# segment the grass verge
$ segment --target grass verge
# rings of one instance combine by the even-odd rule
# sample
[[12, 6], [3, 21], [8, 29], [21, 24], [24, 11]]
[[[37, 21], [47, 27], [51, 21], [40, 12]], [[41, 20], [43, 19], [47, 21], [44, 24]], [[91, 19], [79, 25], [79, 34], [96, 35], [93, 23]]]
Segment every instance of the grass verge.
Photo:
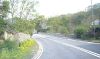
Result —
[[91, 40], [86, 40], [84, 41], [96, 43], [100, 43], [100, 39], [89, 39]]
[[3, 42], [0, 46], [0, 59], [31, 59], [33, 55], [37, 52], [38, 48], [38, 45], [34, 39], [28, 39], [24, 41], [19, 44], [18, 44], [14, 41], [10, 41], [8, 40]]

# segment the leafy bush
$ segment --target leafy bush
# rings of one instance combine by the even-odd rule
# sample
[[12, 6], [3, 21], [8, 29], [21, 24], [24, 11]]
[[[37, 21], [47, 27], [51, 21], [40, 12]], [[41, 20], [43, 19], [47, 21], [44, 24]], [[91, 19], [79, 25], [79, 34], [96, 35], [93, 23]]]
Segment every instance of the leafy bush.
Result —
[[68, 33], [68, 29], [66, 27], [62, 27], [59, 32], [62, 34], [67, 35]]
[[[16, 45], [16, 42], [15, 41], [9, 41], [9, 40], [6, 41], [0, 46], [1, 47], [1, 50], [0, 50], [0, 59], [30, 59], [31, 57], [30, 55], [32, 54], [32, 50], [35, 50], [36, 47], [37, 45], [37, 43], [33, 40], [32, 39], [28, 39], [28, 40], [22, 42], [22, 43], [20, 43], [20, 46]], [[3, 45], [3, 46], [2, 45]], [[1, 46], [2, 46], [2, 47]], [[12, 48], [12, 49], [11, 49]]]
[[74, 31], [75, 36], [78, 38], [83, 38], [84, 36], [84, 32], [85, 34], [86, 30], [84, 27], [77, 27]]
[[30, 47], [30, 48], [36, 45], [36, 42], [31, 39], [29, 39], [25, 41], [21, 43], [20, 42], [19, 49], [23, 51]]
[[7, 40], [6, 40], [3, 42], [4, 43], [0, 45], [1, 50], [2, 49], [5, 48], [9, 50], [16, 49], [14, 48], [18, 47], [17, 43], [14, 41], [10, 41], [9, 39]]
[[90, 38], [94, 38], [95, 35], [95, 39], [99, 39], [100, 35], [100, 26], [95, 27], [97, 26], [94, 27], [96, 28], [93, 27], [89, 29], [87, 37], [88, 36]]
[[12, 24], [12, 28], [19, 32], [22, 32], [27, 34], [31, 34], [31, 36], [35, 27], [35, 23], [31, 20], [30, 21], [28, 20], [21, 19], [17, 19], [13, 25]]
[[3, 34], [5, 26], [6, 26], [6, 22], [1, 18], [0, 19], [0, 34]]

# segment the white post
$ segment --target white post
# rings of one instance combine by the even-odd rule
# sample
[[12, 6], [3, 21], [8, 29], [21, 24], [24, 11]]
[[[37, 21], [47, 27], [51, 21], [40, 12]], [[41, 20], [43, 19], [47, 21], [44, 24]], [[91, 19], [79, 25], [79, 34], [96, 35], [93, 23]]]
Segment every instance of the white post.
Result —
[[7, 37], [7, 32], [5, 30], [4, 34], [4, 38], [6, 41]]

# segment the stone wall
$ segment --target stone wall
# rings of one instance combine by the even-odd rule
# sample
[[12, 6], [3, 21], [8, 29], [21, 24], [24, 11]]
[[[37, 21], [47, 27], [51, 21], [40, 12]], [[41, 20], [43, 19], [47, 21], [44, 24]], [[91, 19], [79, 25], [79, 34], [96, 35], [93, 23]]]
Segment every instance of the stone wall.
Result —
[[31, 38], [32, 37], [28, 34], [21, 33], [17, 33], [15, 36], [16, 40], [17, 38], [19, 42], [21, 42], [27, 39]]

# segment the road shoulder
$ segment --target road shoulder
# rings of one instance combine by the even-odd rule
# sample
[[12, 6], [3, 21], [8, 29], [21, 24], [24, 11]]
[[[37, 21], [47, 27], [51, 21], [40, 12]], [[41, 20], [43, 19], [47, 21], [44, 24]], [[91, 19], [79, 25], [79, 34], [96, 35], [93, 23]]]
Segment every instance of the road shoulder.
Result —
[[38, 44], [39, 48], [37, 52], [33, 58], [31, 59], [39, 59], [41, 56], [43, 52], [43, 48], [42, 44], [38, 41], [36, 39], [36, 41]]

